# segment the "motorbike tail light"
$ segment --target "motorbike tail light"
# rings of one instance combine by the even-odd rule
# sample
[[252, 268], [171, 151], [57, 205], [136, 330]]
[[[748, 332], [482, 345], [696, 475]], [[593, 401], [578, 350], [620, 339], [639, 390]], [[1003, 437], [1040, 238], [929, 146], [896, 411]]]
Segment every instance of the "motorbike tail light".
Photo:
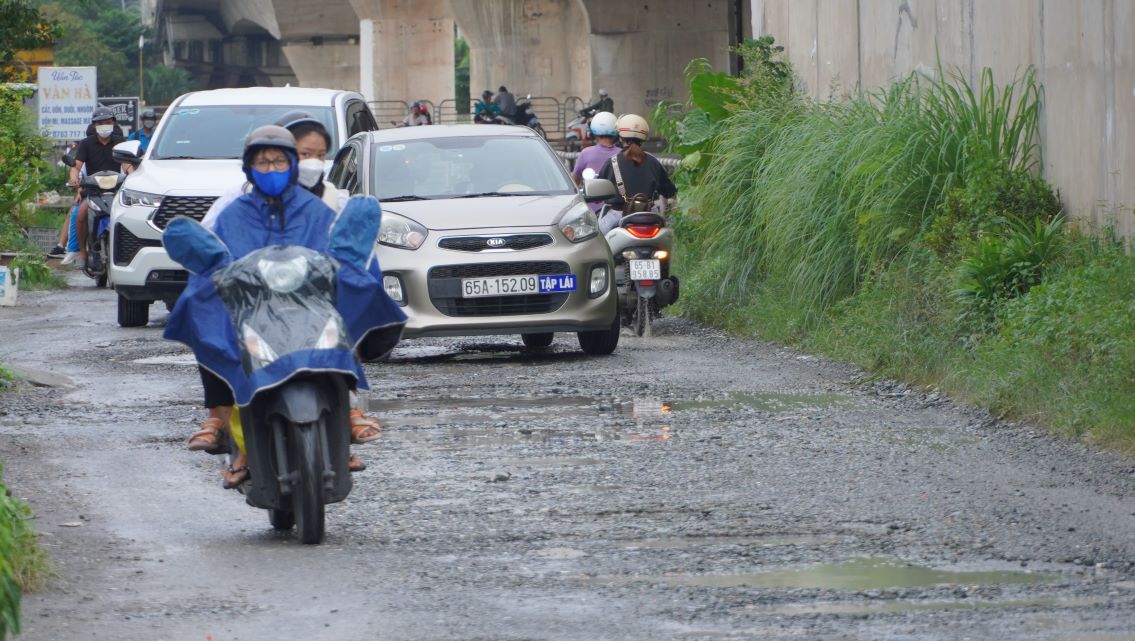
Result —
[[626, 228], [629, 233], [636, 238], [645, 239], [653, 238], [659, 234], [661, 230], [661, 226], [651, 225], [628, 225]]
[[651, 280], [640, 280], [642, 281], [638, 281], [638, 284], [642, 286], [651, 286], [655, 285], [655, 281]]

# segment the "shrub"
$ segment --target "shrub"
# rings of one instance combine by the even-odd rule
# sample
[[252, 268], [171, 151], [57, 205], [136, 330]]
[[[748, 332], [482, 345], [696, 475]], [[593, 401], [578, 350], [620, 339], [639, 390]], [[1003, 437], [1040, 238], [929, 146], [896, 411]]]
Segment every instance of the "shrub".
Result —
[[20, 604], [22, 592], [40, 589], [49, 572], [46, 557], [36, 543], [36, 534], [26, 525], [32, 515], [26, 504], [11, 496], [0, 479], [0, 640], [20, 632]]

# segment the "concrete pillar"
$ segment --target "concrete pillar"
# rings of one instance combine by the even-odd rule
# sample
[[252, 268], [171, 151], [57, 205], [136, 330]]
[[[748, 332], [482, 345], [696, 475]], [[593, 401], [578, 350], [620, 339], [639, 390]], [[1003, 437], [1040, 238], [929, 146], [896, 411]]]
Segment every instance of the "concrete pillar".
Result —
[[586, 98], [595, 92], [591, 84], [591, 69], [587, 14], [579, 0], [450, 0], [455, 18], [470, 47], [470, 70], [471, 96], [476, 99], [485, 88], [494, 91], [502, 84], [519, 97], [528, 94], [562, 100], [572, 95]]
[[301, 86], [353, 90], [359, 90], [359, 25], [349, 0], [273, 0], [282, 49]]
[[454, 97], [454, 21], [447, 0], [350, 0], [358, 20], [372, 20], [374, 33], [374, 99], [408, 101], [415, 99], [425, 99], [436, 103]]
[[587, 10], [590, 27], [592, 94], [600, 87], [607, 89], [614, 100], [617, 112], [648, 112], [658, 101], [666, 99], [684, 100], [688, 93], [684, 77], [685, 67], [695, 58], [707, 58], [714, 69], [725, 71], [730, 69], [729, 49], [734, 39], [730, 31], [733, 0], [654, 0], [650, 2], [611, 2], [607, 0], [580, 0]]

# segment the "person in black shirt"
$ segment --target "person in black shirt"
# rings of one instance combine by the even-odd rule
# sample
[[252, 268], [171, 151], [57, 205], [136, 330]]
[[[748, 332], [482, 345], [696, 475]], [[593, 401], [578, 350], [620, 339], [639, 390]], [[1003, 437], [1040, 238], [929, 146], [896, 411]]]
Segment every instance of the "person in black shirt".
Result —
[[[617, 214], [605, 216], [600, 222], [600, 229], [604, 234], [615, 226], [618, 220], [626, 212], [628, 202], [640, 196], [638, 200], [652, 203], [660, 196], [672, 199], [677, 193], [677, 189], [658, 159], [643, 150], [641, 146], [649, 134], [649, 127], [645, 119], [635, 114], [627, 114], [617, 119], [616, 128], [624, 146], [623, 151], [609, 159], [600, 170], [598, 177], [615, 182], [619, 192], [606, 202]], [[614, 163], [618, 163], [619, 175], [616, 175]]]
[[[96, 132], [80, 142], [76, 151], [75, 164], [71, 168], [68, 184], [73, 187], [80, 187], [79, 173], [85, 166], [87, 176], [102, 171], [121, 171], [121, 165], [112, 158], [113, 146], [124, 141], [123, 137], [115, 133], [117, 127], [115, 117], [111, 111], [104, 107], [94, 109], [91, 119]], [[79, 257], [75, 265], [80, 269], [86, 266], [87, 252], [87, 225], [88, 205], [86, 194], [81, 190], [82, 201], [77, 216], [76, 228], [79, 242]]]

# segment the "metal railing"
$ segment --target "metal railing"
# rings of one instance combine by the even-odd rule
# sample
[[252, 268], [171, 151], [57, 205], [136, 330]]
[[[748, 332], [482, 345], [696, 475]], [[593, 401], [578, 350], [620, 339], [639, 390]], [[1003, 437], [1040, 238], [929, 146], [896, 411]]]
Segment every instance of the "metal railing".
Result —
[[[654, 155], [665, 169], [671, 174], [681, 164], [682, 157], [668, 155], [664, 156]], [[556, 155], [562, 160], [569, 171], [573, 170], [575, 161], [579, 158], [580, 152], [555, 150]]]
[[404, 101], [394, 100], [384, 100], [382, 101], [372, 101], [367, 103], [380, 129], [389, 128], [396, 126], [391, 122], [401, 122], [404, 118], [409, 109], [408, 103]]

